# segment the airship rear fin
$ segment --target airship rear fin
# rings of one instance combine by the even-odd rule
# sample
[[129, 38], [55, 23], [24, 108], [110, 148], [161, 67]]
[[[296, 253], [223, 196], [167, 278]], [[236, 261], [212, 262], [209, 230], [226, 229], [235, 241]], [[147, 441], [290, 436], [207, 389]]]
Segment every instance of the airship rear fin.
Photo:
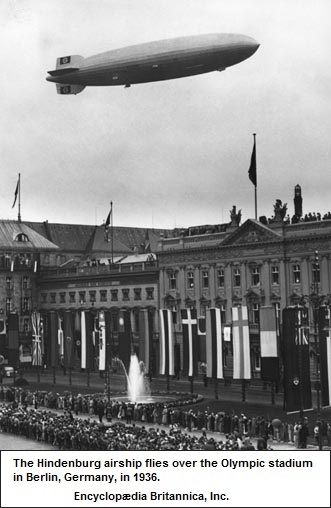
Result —
[[70, 68], [79, 68], [81, 63], [84, 59], [82, 56], [78, 55], [68, 55], [70, 56], [65, 56], [57, 58], [56, 63], [56, 70]]
[[83, 91], [85, 87], [84, 85], [76, 85], [56, 84], [57, 92], [57, 93], [62, 95], [75, 94], [75, 95]]

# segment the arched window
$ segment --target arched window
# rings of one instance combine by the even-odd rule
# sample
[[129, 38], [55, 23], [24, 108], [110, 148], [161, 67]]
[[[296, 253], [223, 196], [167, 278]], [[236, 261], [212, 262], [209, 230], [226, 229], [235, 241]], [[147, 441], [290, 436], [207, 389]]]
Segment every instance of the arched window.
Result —
[[15, 241], [20, 242], [29, 242], [29, 239], [27, 235], [23, 233], [20, 233], [16, 235], [15, 240]]

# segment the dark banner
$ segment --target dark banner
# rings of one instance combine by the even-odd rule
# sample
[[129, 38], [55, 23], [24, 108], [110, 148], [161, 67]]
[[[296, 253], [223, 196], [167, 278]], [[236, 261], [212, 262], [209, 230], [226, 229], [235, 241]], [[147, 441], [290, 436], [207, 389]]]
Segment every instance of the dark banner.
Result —
[[309, 341], [309, 331], [308, 312], [306, 308], [300, 307], [288, 307], [283, 310], [283, 323], [282, 346], [284, 369], [284, 386], [285, 406], [286, 412], [296, 412], [307, 409], [311, 409], [312, 405], [310, 374]]
[[126, 310], [124, 311], [120, 311], [119, 316], [119, 357], [122, 361], [127, 371], [130, 363], [131, 349], [131, 340], [132, 336], [131, 327], [130, 312]]
[[49, 311], [47, 318], [48, 323], [47, 328], [47, 356], [49, 363], [53, 368], [58, 366], [59, 359], [58, 336], [58, 314], [54, 311]]
[[90, 311], [85, 311], [85, 341], [86, 361], [85, 368], [89, 370], [93, 370], [95, 365], [94, 364], [94, 347], [93, 343], [94, 321], [94, 316]]
[[64, 353], [65, 366], [68, 368], [72, 368], [73, 364], [74, 342], [74, 314], [70, 311], [64, 311], [64, 347], [65, 355]]
[[183, 368], [187, 373], [188, 377], [195, 377], [198, 373], [198, 344], [197, 321], [197, 313], [196, 309], [181, 309], [181, 318], [183, 334]]

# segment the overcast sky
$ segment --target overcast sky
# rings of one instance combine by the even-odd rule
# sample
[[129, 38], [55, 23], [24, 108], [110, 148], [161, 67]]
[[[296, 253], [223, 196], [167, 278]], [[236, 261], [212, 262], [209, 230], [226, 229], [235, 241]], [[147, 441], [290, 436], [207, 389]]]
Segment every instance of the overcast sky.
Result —
[[[288, 203], [288, 212], [293, 215], [294, 186], [299, 183], [302, 187], [304, 212], [314, 211], [324, 213], [330, 210], [331, 164], [331, 71], [330, 58], [331, 36], [331, 0], [76, 0], [0, 0], [1, 78], [0, 82], [1, 186], [0, 218], [17, 218], [17, 209], [12, 207], [18, 172], [22, 180], [22, 218], [26, 220], [93, 224], [102, 223], [108, 214], [110, 201], [114, 201], [114, 225], [174, 228], [172, 227], [229, 222], [229, 209], [234, 205], [242, 210], [243, 221], [254, 216], [254, 188], [247, 175], [253, 143], [253, 132], [257, 132], [258, 215], [272, 216], [276, 198]], [[221, 32], [240, 33], [254, 37], [262, 45], [251, 58], [220, 73], [216, 72], [182, 79], [123, 87], [89, 87], [77, 96], [57, 96], [55, 85], [44, 80], [48, 70], [54, 69], [57, 57], [70, 54], [87, 56], [128, 45], [177, 36]]]

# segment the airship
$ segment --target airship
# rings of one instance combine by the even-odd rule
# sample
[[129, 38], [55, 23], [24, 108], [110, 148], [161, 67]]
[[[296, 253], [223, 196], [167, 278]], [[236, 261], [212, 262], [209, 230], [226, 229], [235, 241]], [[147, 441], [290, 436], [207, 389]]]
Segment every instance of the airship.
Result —
[[129, 87], [134, 84], [160, 81], [186, 77], [216, 71], [222, 71], [245, 60], [254, 54], [259, 47], [259, 43], [251, 37], [245, 35], [225, 33], [227, 34], [210, 34], [180, 37], [138, 44], [108, 51], [85, 58], [79, 55], [60, 56], [56, 61], [56, 69], [48, 72], [47, 81], [56, 83], [57, 93], [62, 94], [77, 94], [83, 91], [86, 86], [120, 86]]

